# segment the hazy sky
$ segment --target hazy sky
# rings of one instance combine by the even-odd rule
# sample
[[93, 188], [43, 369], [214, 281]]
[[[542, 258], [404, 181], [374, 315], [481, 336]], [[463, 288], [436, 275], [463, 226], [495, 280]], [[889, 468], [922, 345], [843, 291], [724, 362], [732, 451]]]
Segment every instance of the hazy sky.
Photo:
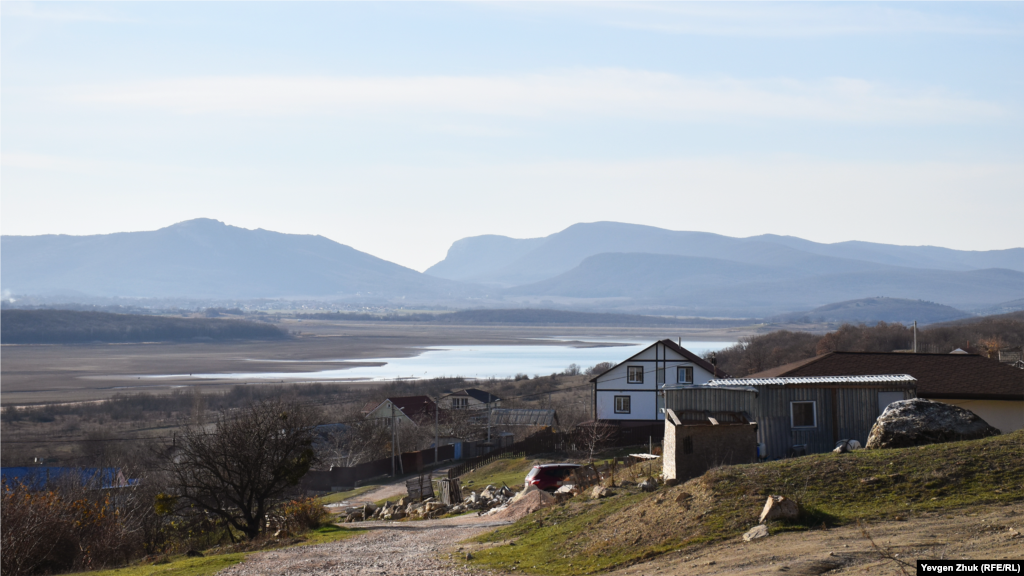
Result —
[[0, 218], [3, 234], [89, 234], [154, 229], [196, 217], [215, 218], [235, 226], [321, 235], [420, 271], [442, 258], [452, 241], [471, 235], [545, 236], [577, 222], [610, 220], [742, 236], [776, 232], [823, 242], [860, 240], [978, 250], [1024, 246], [1024, 9], [1022, 3], [511, 3], [1, 3]]

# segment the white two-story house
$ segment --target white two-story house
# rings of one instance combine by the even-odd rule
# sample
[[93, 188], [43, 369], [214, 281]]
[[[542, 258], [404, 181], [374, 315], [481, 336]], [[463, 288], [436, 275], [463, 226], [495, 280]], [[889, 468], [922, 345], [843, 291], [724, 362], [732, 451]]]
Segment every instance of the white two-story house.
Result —
[[695, 385], [703, 384], [715, 378], [727, 378], [728, 376], [711, 364], [671, 340], [666, 339], [658, 341], [626, 360], [593, 378], [595, 410], [597, 420], [613, 424], [628, 425], [649, 424], [664, 420], [664, 390], [666, 386]]

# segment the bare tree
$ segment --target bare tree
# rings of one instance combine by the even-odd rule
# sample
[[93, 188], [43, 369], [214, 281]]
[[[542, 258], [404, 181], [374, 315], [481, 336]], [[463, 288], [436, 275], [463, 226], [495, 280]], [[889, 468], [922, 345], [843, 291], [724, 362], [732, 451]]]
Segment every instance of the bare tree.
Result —
[[610, 440], [614, 437], [615, 432], [615, 428], [609, 425], [596, 421], [578, 425], [575, 432], [575, 443], [578, 451], [586, 454], [590, 462], [593, 462], [595, 454], [606, 446]]
[[319, 415], [315, 410], [292, 403], [276, 400], [254, 403], [232, 415], [220, 415], [216, 421], [216, 429], [210, 433], [204, 426], [190, 425], [185, 430], [181, 450], [172, 463], [170, 473], [179, 496], [191, 503], [219, 517], [251, 539], [257, 537], [266, 524], [266, 517], [280, 502], [286, 490], [298, 484], [317, 458], [313, 449], [314, 427], [321, 422]]

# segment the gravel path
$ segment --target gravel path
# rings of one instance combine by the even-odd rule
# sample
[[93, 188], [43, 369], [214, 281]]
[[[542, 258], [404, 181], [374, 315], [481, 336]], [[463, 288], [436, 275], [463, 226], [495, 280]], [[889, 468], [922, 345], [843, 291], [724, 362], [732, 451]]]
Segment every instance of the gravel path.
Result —
[[371, 529], [368, 533], [336, 542], [272, 551], [251, 555], [243, 562], [219, 572], [220, 576], [290, 575], [295, 574], [312, 575], [395, 576], [409, 574], [428, 576], [466, 576], [483, 573], [466, 570], [448, 560], [448, 554], [453, 552], [458, 542], [499, 526], [510, 523], [471, 515], [448, 519], [411, 522], [362, 522], [357, 527]]

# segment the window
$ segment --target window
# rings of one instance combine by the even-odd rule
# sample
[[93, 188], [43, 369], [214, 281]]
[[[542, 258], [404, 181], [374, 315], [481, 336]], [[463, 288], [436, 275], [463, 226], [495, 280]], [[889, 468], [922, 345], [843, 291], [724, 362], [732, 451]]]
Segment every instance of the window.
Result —
[[452, 398], [452, 405], [453, 409], [463, 409], [468, 407], [468, 398]]
[[688, 366], [685, 367], [681, 366], [677, 368], [677, 383], [684, 384], [693, 384], [693, 368]]
[[616, 414], [629, 414], [631, 411], [631, 400], [630, 396], [614, 396], [614, 410]]
[[816, 427], [816, 402], [812, 401], [804, 401], [800, 402], [791, 402], [791, 424], [793, 428], [812, 428]]
[[632, 383], [642, 384], [644, 380], [644, 370], [643, 366], [627, 366], [627, 383]]

